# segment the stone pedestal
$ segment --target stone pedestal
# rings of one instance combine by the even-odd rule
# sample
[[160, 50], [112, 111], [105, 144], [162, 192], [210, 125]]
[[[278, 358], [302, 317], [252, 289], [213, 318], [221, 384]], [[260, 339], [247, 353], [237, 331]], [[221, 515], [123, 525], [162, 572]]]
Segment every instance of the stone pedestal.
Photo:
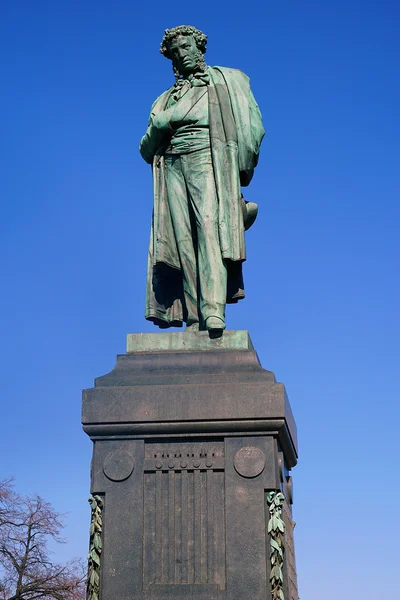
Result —
[[[98, 514], [102, 524], [102, 548], [92, 549], [101, 563], [95, 567], [100, 575], [100, 600], [202, 599], [265, 600], [273, 597], [272, 590], [281, 587], [285, 600], [298, 600], [291, 514], [292, 499], [290, 469], [296, 465], [296, 427], [284, 386], [275, 381], [274, 374], [262, 368], [246, 331], [228, 331], [220, 338], [211, 340], [206, 332], [128, 335], [126, 354], [118, 357], [114, 371], [95, 380], [95, 387], [83, 392], [83, 427], [94, 443], [91, 477], [91, 493], [98, 498]], [[284, 492], [281, 520], [277, 512], [271, 522], [273, 492]], [[271, 544], [275, 529], [284, 550], [281, 558]], [[275, 557], [271, 566], [270, 547]], [[283, 569], [272, 571], [275, 564]]]

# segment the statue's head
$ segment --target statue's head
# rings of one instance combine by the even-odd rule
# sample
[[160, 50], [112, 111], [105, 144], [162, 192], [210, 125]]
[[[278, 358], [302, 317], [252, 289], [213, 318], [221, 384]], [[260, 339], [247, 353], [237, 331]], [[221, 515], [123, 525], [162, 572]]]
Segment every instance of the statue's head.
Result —
[[160, 51], [163, 55], [172, 60], [174, 73], [177, 78], [181, 75], [185, 77], [196, 71], [201, 71], [205, 69], [204, 55], [206, 51], [207, 36], [199, 30], [192, 26], [183, 25], [170, 29], [166, 29], [161, 44]]

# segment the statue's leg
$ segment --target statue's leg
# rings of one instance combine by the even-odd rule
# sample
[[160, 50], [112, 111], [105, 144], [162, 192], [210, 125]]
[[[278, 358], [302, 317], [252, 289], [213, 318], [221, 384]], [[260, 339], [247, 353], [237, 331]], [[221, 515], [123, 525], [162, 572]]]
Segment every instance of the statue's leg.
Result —
[[216, 328], [223, 329], [225, 321], [225, 310], [227, 287], [227, 271], [220, 250], [218, 226], [218, 203], [210, 148], [187, 154], [182, 156], [182, 168], [189, 194], [190, 203], [193, 210], [197, 233], [197, 253], [199, 284], [199, 306], [202, 318], [207, 327], [207, 318], [216, 317], [222, 320], [223, 326]]
[[165, 162], [165, 167], [167, 194], [171, 217], [175, 234], [178, 251], [182, 269], [184, 294], [187, 311], [187, 325], [191, 325], [199, 322], [197, 291], [197, 279], [196, 256], [194, 246], [189, 208], [188, 195], [185, 179], [182, 171], [181, 158], [179, 155], [166, 155]]

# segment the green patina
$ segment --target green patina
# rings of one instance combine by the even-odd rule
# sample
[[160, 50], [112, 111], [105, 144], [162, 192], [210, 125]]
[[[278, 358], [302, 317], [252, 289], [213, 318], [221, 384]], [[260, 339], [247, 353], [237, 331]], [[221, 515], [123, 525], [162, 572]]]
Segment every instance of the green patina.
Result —
[[88, 572], [86, 596], [86, 600], [99, 600], [100, 594], [100, 572], [101, 564], [102, 542], [102, 519], [103, 501], [101, 497], [97, 495], [89, 497], [89, 501], [91, 508], [91, 515], [90, 536], [88, 560]]
[[211, 340], [207, 332], [197, 332], [193, 333], [183, 332], [175, 332], [147, 334], [128, 334], [126, 342], [126, 353], [133, 352], [183, 351], [214, 350], [254, 350], [248, 331], [242, 330], [237, 331], [229, 330], [221, 337]]
[[272, 600], [284, 600], [283, 583], [284, 549], [284, 539], [285, 525], [282, 516], [282, 508], [285, 498], [282, 493], [273, 491], [267, 494], [267, 501], [269, 508], [269, 513], [268, 532], [270, 535], [270, 579]]
[[153, 166], [154, 194], [154, 208], [149, 251], [146, 308], [145, 316], [161, 328], [186, 324], [190, 328], [222, 332], [225, 327], [225, 303], [235, 303], [244, 297], [242, 263], [246, 258], [244, 232], [254, 221], [257, 209], [255, 204], [245, 202], [240, 187], [249, 185], [257, 164], [260, 146], [264, 133], [260, 111], [251, 91], [248, 78], [242, 71], [223, 67], [208, 67], [204, 60], [207, 38], [202, 32], [190, 26], [182, 26], [166, 31], [161, 46], [161, 52], [172, 61], [176, 83], [157, 99], [152, 106], [147, 130], [141, 141], [140, 150], [144, 159]]

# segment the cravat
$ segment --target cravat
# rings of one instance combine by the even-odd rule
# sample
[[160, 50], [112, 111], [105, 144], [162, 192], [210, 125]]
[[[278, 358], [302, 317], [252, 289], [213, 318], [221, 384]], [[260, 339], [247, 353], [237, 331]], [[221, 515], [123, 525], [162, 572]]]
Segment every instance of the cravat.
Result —
[[172, 95], [174, 100], [177, 101], [192, 87], [204, 86], [209, 85], [210, 81], [210, 77], [208, 73], [200, 71], [192, 74], [187, 77], [189, 78], [179, 78], [176, 82], [174, 86], [174, 90]]

